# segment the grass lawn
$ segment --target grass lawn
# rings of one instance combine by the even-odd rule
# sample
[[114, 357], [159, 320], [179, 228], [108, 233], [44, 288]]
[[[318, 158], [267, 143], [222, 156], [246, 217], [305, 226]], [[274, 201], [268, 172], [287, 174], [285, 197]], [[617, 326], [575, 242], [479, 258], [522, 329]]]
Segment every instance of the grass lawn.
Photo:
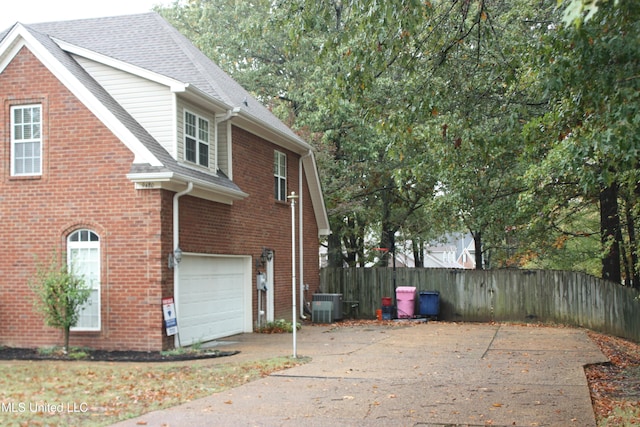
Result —
[[159, 409], [170, 407], [235, 387], [282, 369], [305, 363], [305, 359], [294, 359], [284, 357], [241, 363], [174, 362], [162, 363], [115, 363], [41, 361], [23, 362], [5, 362], [0, 365], [0, 426], [103, 426]]

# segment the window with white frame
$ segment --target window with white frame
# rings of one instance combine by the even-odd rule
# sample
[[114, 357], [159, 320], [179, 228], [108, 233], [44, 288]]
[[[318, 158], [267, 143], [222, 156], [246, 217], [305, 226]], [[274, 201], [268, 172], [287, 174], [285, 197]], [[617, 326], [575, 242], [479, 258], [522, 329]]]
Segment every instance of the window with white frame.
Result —
[[100, 329], [101, 323], [100, 308], [101, 304], [100, 299], [100, 278], [101, 274], [100, 247], [100, 239], [96, 233], [87, 229], [80, 229], [69, 235], [67, 239], [67, 260], [70, 271], [74, 274], [78, 275], [84, 279], [85, 285], [91, 289], [91, 293], [88, 301], [80, 308], [78, 324], [72, 330], [96, 331]]
[[11, 175], [16, 176], [33, 176], [42, 174], [42, 124], [41, 105], [24, 105], [11, 107]]
[[209, 167], [209, 121], [193, 113], [185, 111], [184, 124], [184, 154], [185, 160], [205, 167]]
[[281, 201], [286, 201], [287, 193], [286, 174], [287, 176], [287, 159], [286, 154], [275, 150], [274, 155], [274, 168], [275, 190], [275, 199]]

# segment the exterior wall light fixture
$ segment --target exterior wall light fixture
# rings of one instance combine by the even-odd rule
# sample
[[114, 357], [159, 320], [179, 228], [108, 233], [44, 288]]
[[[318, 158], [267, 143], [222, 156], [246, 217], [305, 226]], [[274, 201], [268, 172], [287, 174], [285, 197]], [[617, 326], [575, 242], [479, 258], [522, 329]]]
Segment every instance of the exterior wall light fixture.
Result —
[[181, 261], [182, 259], [182, 251], [178, 246], [173, 252], [168, 255], [168, 267], [171, 269], [175, 268]]

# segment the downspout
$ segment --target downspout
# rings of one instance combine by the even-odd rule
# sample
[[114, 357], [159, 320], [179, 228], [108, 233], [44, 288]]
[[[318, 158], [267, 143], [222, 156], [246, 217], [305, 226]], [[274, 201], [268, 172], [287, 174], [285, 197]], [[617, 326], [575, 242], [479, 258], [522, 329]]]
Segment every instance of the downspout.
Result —
[[240, 107], [234, 107], [233, 109], [225, 111], [227, 112], [225, 113], [220, 115], [216, 115], [215, 122], [217, 124], [228, 120], [233, 117], [237, 116], [241, 109]]
[[[186, 189], [175, 194], [173, 198], [173, 254], [179, 247], [179, 198], [191, 192], [193, 188], [193, 182], [188, 182]], [[178, 301], [179, 297], [179, 263], [175, 262], [173, 267], [174, 273], [173, 281], [174, 283], [174, 298], [176, 310], [176, 319], [178, 319], [178, 334], [176, 335], [177, 343], [177, 347], [181, 347], [179, 335], [181, 321], [179, 321]]]
[[[220, 143], [219, 138], [219, 124], [229, 120], [236, 116], [240, 113], [241, 109], [240, 107], [234, 107], [232, 110], [228, 110], [224, 113], [220, 114], [216, 114], [214, 122], [214, 148], [215, 152], [214, 153], [216, 164], [216, 169], [221, 169], [226, 170], [229, 179], [233, 179], [233, 171], [232, 166], [229, 160], [226, 168], [220, 168], [218, 155], [218, 151]], [[227, 154], [228, 159], [232, 158], [231, 157], [231, 149], [232, 148], [228, 147], [229, 152]], [[229, 134], [227, 134], [227, 143], [229, 140]]]
[[304, 156], [299, 157], [299, 188], [298, 193], [299, 197], [298, 201], [299, 205], [298, 207], [299, 211], [299, 248], [300, 256], [299, 254], [300, 299], [300, 318], [304, 320], [306, 319], [304, 312], [304, 293], [306, 286], [304, 279], [304, 242], [303, 233], [304, 229], [303, 214], [303, 179], [303, 159], [310, 156], [313, 152], [309, 151]]

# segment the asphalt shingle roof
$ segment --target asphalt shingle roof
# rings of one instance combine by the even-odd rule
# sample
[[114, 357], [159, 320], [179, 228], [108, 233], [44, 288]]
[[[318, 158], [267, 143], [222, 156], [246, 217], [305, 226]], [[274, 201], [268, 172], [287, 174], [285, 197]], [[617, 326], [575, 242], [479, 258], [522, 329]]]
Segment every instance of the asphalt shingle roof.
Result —
[[[296, 140], [303, 143], [300, 138], [241, 86], [214, 63], [156, 12], [141, 14], [37, 24], [32, 24], [31, 28], [72, 44], [194, 86], [211, 97], [223, 102], [231, 107], [242, 107], [245, 112], [275, 129]], [[248, 99], [248, 106], [242, 102]]]
[[[241, 107], [244, 114], [254, 117], [257, 121], [302, 144], [307, 144], [213, 62], [156, 12], [133, 15], [33, 24], [23, 26], [105, 106], [130, 130], [164, 166], [158, 167], [140, 164], [133, 164], [131, 172], [142, 173], [169, 171], [224, 187], [230, 190], [241, 192], [240, 188], [223, 174], [215, 176], [183, 166], [172, 157], [121, 105], [76, 62], [71, 55], [60, 48], [56, 41], [62, 41], [176, 80], [194, 87], [231, 108]], [[0, 33], [0, 41], [9, 33], [9, 29]]]

